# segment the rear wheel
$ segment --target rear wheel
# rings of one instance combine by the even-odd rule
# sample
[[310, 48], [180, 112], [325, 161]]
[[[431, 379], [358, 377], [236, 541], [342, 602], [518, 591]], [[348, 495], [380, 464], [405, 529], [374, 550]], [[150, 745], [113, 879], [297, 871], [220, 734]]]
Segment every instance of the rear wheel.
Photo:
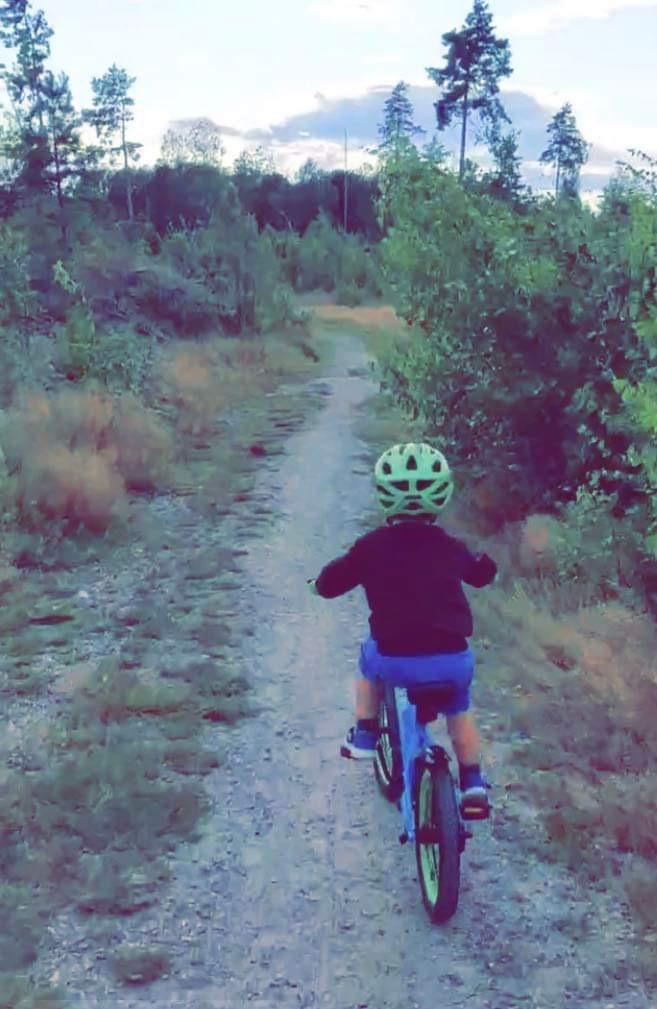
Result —
[[448, 768], [422, 762], [417, 771], [415, 801], [416, 851], [417, 870], [425, 908], [432, 922], [437, 924], [445, 922], [455, 913], [458, 902], [460, 879], [460, 829], [458, 809], [452, 780]]
[[383, 691], [383, 695], [379, 709], [379, 734], [374, 761], [375, 776], [382, 792], [388, 801], [395, 802], [401, 797], [403, 789], [403, 770], [398, 717], [393, 686], [386, 686]]

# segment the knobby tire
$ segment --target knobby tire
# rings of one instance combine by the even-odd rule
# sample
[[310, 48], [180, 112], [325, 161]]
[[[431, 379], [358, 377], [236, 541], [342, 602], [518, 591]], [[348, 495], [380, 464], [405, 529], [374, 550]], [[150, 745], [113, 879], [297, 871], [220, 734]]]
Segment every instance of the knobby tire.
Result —
[[398, 715], [395, 700], [394, 687], [386, 685], [383, 690], [383, 695], [379, 710], [379, 734], [374, 761], [374, 771], [380, 790], [388, 801], [397, 802], [403, 792], [403, 770]]
[[448, 768], [428, 762], [420, 762], [415, 787], [415, 817], [416, 835], [424, 828], [430, 828], [436, 840], [431, 843], [422, 843], [416, 838], [416, 858], [418, 874], [424, 905], [430, 919], [434, 924], [444, 923], [455, 913], [458, 903], [460, 880], [460, 822], [453, 782]]

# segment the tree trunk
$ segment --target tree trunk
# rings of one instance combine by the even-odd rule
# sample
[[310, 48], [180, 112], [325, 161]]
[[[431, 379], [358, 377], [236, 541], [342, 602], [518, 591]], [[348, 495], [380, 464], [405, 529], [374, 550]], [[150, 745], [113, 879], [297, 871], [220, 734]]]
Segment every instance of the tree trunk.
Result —
[[57, 200], [60, 212], [60, 227], [63, 245], [67, 245], [68, 232], [63, 212], [64, 210], [64, 201], [62, 185], [62, 168], [60, 160], [58, 143], [53, 133], [52, 138], [53, 157], [55, 168], [55, 179]]
[[464, 173], [465, 165], [466, 131], [467, 133], [468, 101], [468, 88], [467, 85], [463, 100], [462, 126], [461, 135], [459, 174], [459, 181], [462, 181]]
[[129, 166], [128, 155], [126, 140], [126, 127], [125, 116], [122, 116], [121, 126], [122, 132], [122, 147], [124, 159], [124, 164], [126, 187], [127, 208], [129, 221], [133, 222], [134, 216], [133, 202], [132, 195], [132, 189]]

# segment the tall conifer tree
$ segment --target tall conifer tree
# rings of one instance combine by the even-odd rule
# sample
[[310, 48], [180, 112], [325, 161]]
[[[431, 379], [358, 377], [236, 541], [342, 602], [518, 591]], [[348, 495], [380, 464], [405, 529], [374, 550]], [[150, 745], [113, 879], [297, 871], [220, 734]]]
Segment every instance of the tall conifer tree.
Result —
[[564, 195], [576, 196], [578, 190], [580, 169], [588, 158], [589, 145], [585, 142], [577, 127], [571, 104], [567, 102], [554, 116], [547, 128], [549, 139], [548, 145], [540, 157], [541, 163], [553, 165], [556, 169], [555, 188], [555, 196]]
[[435, 105], [438, 129], [443, 130], [457, 117], [461, 122], [459, 180], [464, 178], [468, 121], [471, 113], [476, 112], [489, 125], [501, 121], [509, 121], [498, 96], [500, 80], [512, 73], [508, 40], [497, 38], [494, 33], [491, 13], [485, 0], [474, 0], [474, 5], [461, 30], [448, 32], [442, 38], [448, 49], [445, 66], [441, 68], [427, 68], [427, 74], [443, 91]]

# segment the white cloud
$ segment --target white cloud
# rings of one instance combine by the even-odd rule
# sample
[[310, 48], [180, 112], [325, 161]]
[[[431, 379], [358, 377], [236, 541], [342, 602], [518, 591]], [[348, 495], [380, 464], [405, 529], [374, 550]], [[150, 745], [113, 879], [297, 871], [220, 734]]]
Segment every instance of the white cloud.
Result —
[[341, 23], [358, 24], [393, 24], [401, 18], [402, 12], [402, 0], [315, 0], [310, 6], [310, 12], [323, 19]]
[[657, 7], [657, 0], [554, 0], [536, 7], [532, 10], [525, 10], [501, 20], [501, 30], [516, 35], [530, 35], [541, 34], [561, 28], [575, 20], [590, 19], [605, 19], [617, 12], [624, 10], [653, 8]]
[[640, 150], [652, 155], [657, 154], [657, 127], [653, 126], [638, 127], [634, 125], [612, 124], [597, 120], [589, 124], [583, 116], [581, 129], [586, 138], [614, 151], [621, 151], [625, 152], [631, 149]]

